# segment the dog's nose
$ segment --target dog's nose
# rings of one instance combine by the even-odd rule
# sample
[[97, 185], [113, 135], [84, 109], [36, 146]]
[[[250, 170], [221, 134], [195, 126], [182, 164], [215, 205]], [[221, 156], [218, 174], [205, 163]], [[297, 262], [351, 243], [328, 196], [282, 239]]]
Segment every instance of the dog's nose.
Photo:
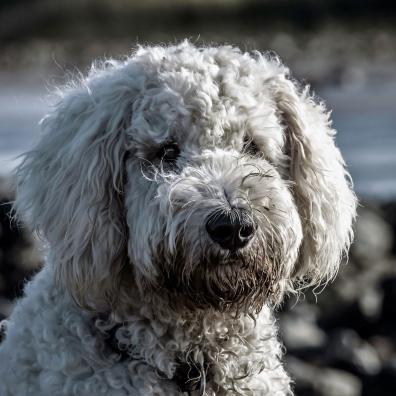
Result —
[[209, 215], [206, 224], [206, 229], [212, 240], [219, 244], [223, 249], [232, 250], [236, 250], [244, 247], [252, 238], [255, 232], [255, 227], [253, 222], [245, 209], [238, 209], [238, 208], [227, 212], [220, 210], [215, 211]]

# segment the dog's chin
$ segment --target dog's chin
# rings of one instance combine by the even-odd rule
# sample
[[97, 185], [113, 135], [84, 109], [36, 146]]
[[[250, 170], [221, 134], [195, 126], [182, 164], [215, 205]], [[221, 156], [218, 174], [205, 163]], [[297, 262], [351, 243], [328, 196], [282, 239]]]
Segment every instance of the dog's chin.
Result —
[[266, 259], [259, 255], [253, 255], [246, 252], [244, 253], [218, 254], [203, 258], [197, 262], [192, 270], [188, 270], [183, 259], [179, 259], [162, 271], [162, 285], [167, 291], [172, 304], [176, 307], [187, 308], [191, 310], [212, 308], [219, 311], [250, 312], [259, 312], [263, 305], [268, 299], [273, 291], [272, 289], [276, 282], [276, 275], [273, 265]]

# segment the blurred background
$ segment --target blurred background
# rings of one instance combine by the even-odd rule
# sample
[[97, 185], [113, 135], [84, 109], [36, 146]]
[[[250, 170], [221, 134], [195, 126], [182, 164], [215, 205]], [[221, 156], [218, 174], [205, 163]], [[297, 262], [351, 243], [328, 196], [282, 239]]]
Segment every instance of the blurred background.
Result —
[[24, 283], [41, 265], [40, 254], [27, 230], [12, 226], [9, 219], [10, 201], [13, 197], [11, 171], [19, 161], [18, 156], [33, 145], [39, 137], [39, 121], [51, 106], [50, 90], [69, 79], [71, 75], [87, 71], [93, 59], [125, 56], [138, 44], [171, 43], [187, 38], [198, 44], [232, 43], [246, 50], [256, 49], [276, 52], [292, 70], [295, 77], [310, 84], [333, 111], [334, 126], [338, 131], [337, 142], [343, 153], [353, 178], [360, 201], [359, 217], [355, 227], [356, 236], [348, 264], [343, 265], [336, 281], [319, 294], [309, 291], [297, 301], [289, 299], [277, 315], [286, 349], [286, 364], [295, 382], [294, 388], [297, 396], [396, 396], [396, 248], [394, 236], [396, 228], [396, 12], [394, 2], [382, 0], [161, 0], [0, 0], [0, 320], [10, 314], [15, 298], [21, 295]]

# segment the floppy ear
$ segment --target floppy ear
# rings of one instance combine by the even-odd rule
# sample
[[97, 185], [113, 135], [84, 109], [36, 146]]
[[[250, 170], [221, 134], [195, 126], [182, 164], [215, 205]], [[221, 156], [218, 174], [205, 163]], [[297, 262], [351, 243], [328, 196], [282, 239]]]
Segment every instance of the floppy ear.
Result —
[[124, 221], [123, 188], [124, 184], [125, 128], [130, 122], [131, 99], [134, 93], [121, 80], [116, 82], [111, 74], [104, 79], [84, 80], [85, 85], [70, 88], [62, 93], [54, 112], [43, 120], [42, 127], [44, 134], [41, 141], [34, 150], [26, 154], [23, 162], [17, 170], [17, 195], [15, 206], [17, 213], [22, 215], [33, 229], [43, 234], [50, 246], [49, 262], [53, 265], [58, 280], [65, 284], [77, 302], [86, 308], [103, 309], [112, 304], [126, 257], [127, 230]]
[[300, 92], [294, 83], [287, 78], [283, 73], [275, 79], [273, 88], [278, 111], [286, 134], [285, 154], [290, 158], [288, 171], [296, 204], [299, 212], [303, 227], [303, 240], [294, 274], [297, 279], [305, 278], [312, 285], [328, 281], [336, 275], [342, 255], [347, 252], [353, 237], [352, 224], [355, 216], [357, 200], [354, 193], [351, 189], [350, 177], [345, 168], [345, 164], [339, 150], [335, 145], [334, 140], [335, 132], [331, 127], [330, 117], [323, 103], [316, 103], [313, 97], [309, 95], [308, 87]]

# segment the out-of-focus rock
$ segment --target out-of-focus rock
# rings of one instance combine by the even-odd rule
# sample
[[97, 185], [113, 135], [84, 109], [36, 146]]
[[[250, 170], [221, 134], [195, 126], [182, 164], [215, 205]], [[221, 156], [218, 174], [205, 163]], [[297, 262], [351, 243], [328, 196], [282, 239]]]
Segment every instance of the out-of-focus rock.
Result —
[[370, 343], [376, 350], [382, 362], [389, 362], [396, 353], [396, 347], [393, 343], [388, 337], [379, 335], [374, 335], [376, 336], [373, 336], [369, 339]]
[[292, 309], [280, 319], [280, 326], [282, 335], [282, 339], [288, 350], [293, 350], [322, 347], [326, 342], [327, 338], [325, 333], [317, 326], [316, 319], [315, 308], [310, 307], [302, 302], [300, 306], [296, 306]]
[[287, 370], [293, 379], [295, 391], [295, 394], [299, 396], [309, 396], [314, 395], [314, 391], [313, 386], [315, 380], [315, 376], [320, 373], [320, 369], [302, 360], [289, 355], [286, 358], [286, 366]]
[[301, 396], [360, 396], [362, 392], [362, 385], [360, 380], [355, 376], [344, 371], [334, 369], [318, 367], [312, 364], [309, 364], [299, 359], [291, 357], [288, 357], [286, 366], [295, 383], [295, 391], [296, 395]]
[[328, 365], [348, 370], [348, 371], [357, 375], [364, 376], [377, 375], [381, 369], [381, 360], [375, 348], [367, 342], [360, 338], [358, 334], [353, 329], [342, 329], [332, 335], [331, 340], [326, 350], [324, 359]]
[[0, 297], [0, 320], [2, 320], [10, 315], [14, 306], [13, 302], [11, 300], [3, 298]]
[[0, 320], [8, 316], [12, 309], [14, 299], [22, 294], [24, 283], [40, 266], [40, 259], [35, 248], [31, 235], [25, 230], [20, 228], [15, 221], [12, 220], [11, 213], [13, 195], [10, 189], [10, 183], [4, 179], [0, 179]]
[[378, 375], [367, 379], [364, 384], [362, 396], [394, 396], [396, 393], [396, 355], [391, 361], [386, 364]]
[[362, 385], [360, 380], [355, 376], [344, 371], [326, 368], [326, 369], [321, 370], [315, 378], [314, 385], [314, 389], [317, 395], [324, 396], [360, 396], [362, 393]]
[[359, 306], [364, 316], [368, 318], [373, 318], [377, 319], [380, 314], [383, 300], [383, 294], [379, 288], [374, 286], [368, 288], [359, 296], [358, 301]]
[[364, 265], [371, 265], [387, 256], [391, 253], [393, 242], [393, 236], [392, 227], [383, 219], [378, 211], [369, 207], [361, 207], [358, 212], [358, 220], [355, 227], [355, 242], [352, 247], [351, 252], [358, 262]]

